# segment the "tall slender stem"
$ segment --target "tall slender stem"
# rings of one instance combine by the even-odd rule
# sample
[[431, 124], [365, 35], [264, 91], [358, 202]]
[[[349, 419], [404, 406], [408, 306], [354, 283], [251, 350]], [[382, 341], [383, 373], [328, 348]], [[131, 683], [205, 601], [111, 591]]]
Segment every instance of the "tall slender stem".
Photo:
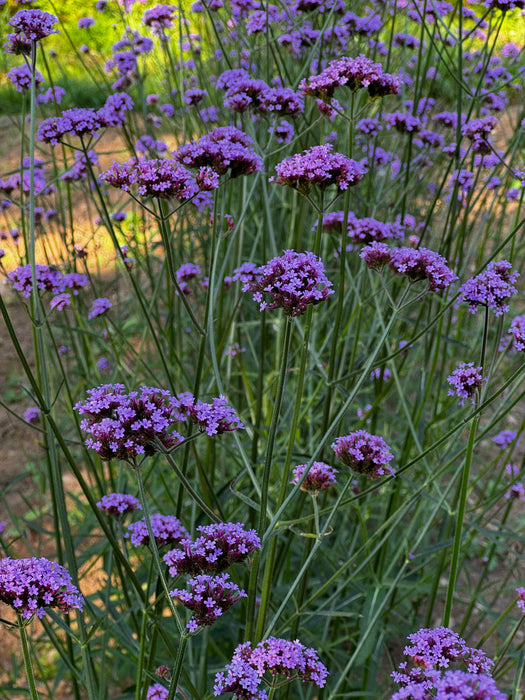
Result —
[[28, 624], [21, 614], [17, 614], [19, 630], [22, 647], [25, 668], [28, 680], [30, 696], [32, 700], [39, 700], [39, 697], [36, 686], [33, 668], [29, 647], [26, 629]]

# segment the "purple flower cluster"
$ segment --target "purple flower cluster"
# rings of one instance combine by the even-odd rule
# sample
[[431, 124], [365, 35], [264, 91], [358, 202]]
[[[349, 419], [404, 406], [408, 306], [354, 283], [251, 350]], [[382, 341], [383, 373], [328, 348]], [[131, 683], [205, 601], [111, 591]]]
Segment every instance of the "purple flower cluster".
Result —
[[[327, 279], [322, 262], [312, 252], [298, 253], [292, 250], [285, 250], [283, 256], [272, 258], [267, 264], [255, 269], [253, 279], [246, 281], [243, 287], [243, 292], [252, 292], [254, 301], [259, 302], [260, 310], [282, 308], [287, 316], [300, 316], [306, 311], [308, 304], [318, 304], [333, 294], [332, 283]], [[269, 302], [264, 300], [265, 293], [271, 297]]]
[[516, 590], [518, 594], [518, 598], [517, 605], [521, 612], [525, 614], [525, 588], [521, 587], [516, 588]]
[[193, 174], [174, 160], [168, 159], [154, 159], [150, 160], [133, 158], [123, 163], [118, 163], [114, 161], [109, 169], [100, 174], [100, 179], [117, 188], [128, 191], [134, 186], [138, 189], [138, 195], [159, 198], [175, 198], [179, 201], [187, 200], [199, 193], [200, 189]]
[[233, 408], [228, 405], [225, 396], [214, 398], [210, 404], [195, 400], [191, 394], [184, 393], [174, 398], [168, 391], [144, 386], [137, 391], [127, 392], [123, 384], [107, 384], [88, 390], [88, 399], [83, 403], [79, 402], [73, 408], [86, 417], [81, 422], [81, 429], [93, 436], [86, 440], [85, 444], [96, 451], [103, 460], [117, 459], [132, 460], [139, 455], [152, 455], [159, 451], [159, 443], [167, 450], [184, 440], [171, 426], [180, 421], [189, 419], [211, 437], [229, 431], [244, 428]]
[[[381, 222], [371, 217], [361, 218], [356, 217], [353, 212], [348, 212], [347, 227], [348, 234], [354, 244], [369, 244], [375, 241], [381, 242], [389, 239], [398, 240], [402, 240], [404, 236], [405, 226], [398, 222], [389, 223]], [[344, 211], [338, 211], [327, 214], [323, 216], [323, 230], [327, 231], [342, 232], [343, 224]]]
[[114, 517], [120, 519], [129, 513], [131, 513], [138, 509], [143, 509], [138, 499], [128, 494], [114, 493], [109, 493], [111, 494], [104, 495], [96, 505], [101, 510], [106, 514]]
[[396, 76], [384, 72], [380, 64], [374, 62], [361, 54], [356, 58], [344, 57], [334, 60], [320, 74], [312, 76], [301, 81], [300, 86], [304, 94], [316, 97], [328, 102], [332, 97], [336, 88], [342, 86], [348, 87], [352, 92], [362, 88], [366, 88], [371, 98], [382, 97], [391, 94], [398, 94], [400, 82]]
[[498, 123], [498, 121], [493, 115], [485, 118], [474, 119], [466, 123], [462, 128], [462, 133], [472, 141], [472, 149], [475, 153], [482, 154], [488, 154], [492, 152], [492, 148], [488, 141], [488, 136]]
[[18, 12], [6, 23], [16, 31], [7, 35], [7, 42], [4, 47], [7, 53], [29, 55], [31, 51], [31, 43], [36, 42], [54, 33], [58, 33], [54, 26], [58, 21], [57, 17], [47, 12], [37, 9], [32, 9], [28, 10], [22, 10]]
[[280, 87], [276, 88], [269, 87], [263, 80], [250, 78], [248, 71], [242, 70], [228, 70], [220, 76], [217, 82], [217, 87], [226, 89], [224, 104], [228, 109], [241, 113], [250, 109], [259, 113], [277, 112], [282, 116], [298, 117], [304, 110], [304, 100], [300, 94], [289, 88]]
[[510, 262], [504, 260], [497, 262], [491, 262], [483, 272], [467, 281], [459, 290], [459, 302], [467, 302], [472, 313], [476, 312], [478, 306], [485, 306], [492, 310], [495, 315], [501, 315], [509, 310], [508, 299], [518, 292], [514, 285], [519, 275], [518, 271], [511, 272], [512, 266]]
[[[407, 638], [413, 644], [404, 648], [404, 655], [410, 660], [401, 663], [398, 670], [390, 674], [402, 688], [392, 696], [391, 700], [426, 700], [434, 697], [443, 700], [453, 697], [459, 700], [470, 698], [479, 698], [485, 700], [505, 700], [506, 696], [498, 691], [490, 674], [494, 663], [482, 650], [468, 647], [465, 641], [449, 628], [442, 627], [435, 629], [421, 629]], [[459, 669], [450, 668], [452, 664], [463, 666]]]
[[525, 315], [521, 315], [516, 317], [512, 320], [510, 328], [508, 332], [512, 337], [512, 346], [515, 351], [525, 351]]
[[41, 411], [38, 407], [30, 407], [25, 411], [23, 416], [25, 421], [33, 425], [37, 425], [40, 421]]
[[158, 683], [156, 683], [149, 687], [147, 691], [146, 700], [167, 700], [168, 696], [168, 689]]
[[[18, 92], [22, 92], [25, 90], [30, 90], [31, 86], [31, 80], [32, 76], [30, 68], [27, 65], [23, 64], [20, 66], [16, 66], [9, 71], [6, 76], [12, 83], [15, 88]], [[35, 82], [37, 89], [45, 80], [41, 73], [36, 70], [35, 73]]]
[[235, 697], [247, 700], [266, 700], [267, 696], [266, 692], [259, 687], [266, 674], [274, 680], [283, 675], [288, 680], [299, 678], [304, 682], [312, 682], [321, 688], [325, 685], [328, 672], [325, 666], [319, 659], [315, 649], [306, 647], [298, 641], [291, 642], [280, 638], [271, 637], [253, 647], [250, 642], [239, 645], [234, 652], [231, 663], [226, 665], [225, 672], [219, 672], [215, 677], [214, 697], [230, 691]]
[[[67, 289], [72, 290], [74, 295], [78, 294], [79, 289], [88, 285], [89, 281], [86, 276], [78, 273], [71, 273], [63, 274], [54, 268], [43, 265], [36, 265], [36, 284], [38, 289], [51, 292], [53, 294], [61, 294]], [[32, 290], [32, 269], [30, 264], [16, 268], [7, 275], [7, 279], [17, 291], [21, 292], [24, 297], [30, 297]]]
[[83, 417], [80, 428], [92, 436], [86, 440], [85, 444], [96, 451], [103, 460], [107, 461], [114, 458], [126, 460], [132, 459], [139, 455], [151, 455], [159, 450], [155, 443], [160, 441], [167, 450], [184, 439], [170, 427], [185, 416], [180, 411], [179, 402], [165, 390], [147, 387], [128, 393], [122, 384], [107, 384], [88, 390], [88, 399], [83, 403], [79, 402], [73, 407]]
[[142, 21], [145, 26], [151, 27], [155, 30], [160, 31], [162, 36], [162, 31], [173, 27], [173, 21], [175, 14], [175, 7], [168, 5], [157, 5], [145, 11]]
[[98, 298], [94, 300], [91, 308], [88, 313], [88, 319], [90, 320], [96, 317], [103, 315], [110, 309], [112, 305], [110, 301], [106, 298]]
[[[189, 534], [183, 526], [178, 518], [174, 516], [158, 514], [151, 515], [151, 527], [157, 547], [174, 544], [178, 545], [183, 541], [189, 538]], [[129, 525], [128, 532], [131, 542], [135, 546], [149, 546], [150, 542], [150, 538], [145, 518], [144, 518]]]
[[463, 363], [458, 366], [447, 379], [450, 386], [448, 393], [449, 396], [456, 396], [460, 398], [460, 405], [464, 405], [464, 400], [469, 399], [474, 404], [476, 395], [486, 378], [482, 376], [482, 367], [474, 366], [474, 363]]
[[444, 289], [454, 282], [458, 278], [450, 269], [445, 258], [437, 253], [422, 247], [416, 249], [405, 247], [390, 249], [386, 244], [379, 242], [374, 242], [362, 250], [360, 254], [369, 268], [376, 270], [380, 270], [387, 265], [398, 274], [406, 275], [411, 281], [428, 280], [428, 290], [434, 292]]
[[[517, 435], [514, 431], [508, 430], [503, 430], [492, 438], [493, 442], [497, 445], [502, 449], [504, 449], [510, 445], [516, 439]], [[517, 440], [516, 446], [519, 442]]]
[[248, 175], [263, 170], [263, 161], [253, 150], [253, 142], [249, 136], [234, 127], [218, 127], [201, 138], [179, 147], [174, 156], [179, 162], [189, 168], [210, 167], [220, 175], [230, 172], [230, 177], [234, 178], [243, 175]]
[[338, 437], [331, 446], [336, 456], [341, 462], [355, 471], [364, 475], [371, 479], [376, 479], [384, 475], [394, 475], [394, 471], [390, 464], [393, 456], [387, 443], [380, 436], [372, 435], [364, 430], [358, 430], [346, 436]]
[[0, 559], [0, 601], [10, 606], [25, 619], [30, 619], [36, 614], [40, 619], [44, 616], [46, 607], [54, 607], [65, 613], [74, 608], [82, 610], [83, 602], [83, 597], [74, 585], [68, 572], [60, 565], [45, 558], [12, 559], [8, 557]]
[[364, 169], [359, 163], [339, 153], [332, 153], [332, 145], [317, 145], [300, 154], [296, 154], [284, 160], [276, 166], [277, 178], [271, 177], [270, 181], [285, 186], [293, 187], [303, 194], [308, 194], [314, 185], [323, 189], [334, 184], [340, 192], [358, 184], [364, 176]]
[[193, 543], [189, 538], [182, 542], [180, 549], [173, 549], [164, 556], [164, 561], [168, 565], [170, 575], [174, 577], [183, 574], [195, 575], [200, 573], [213, 574], [222, 573], [233, 564], [243, 562], [256, 549], [261, 549], [261, 542], [255, 530], [246, 531], [241, 523], [219, 523], [207, 526], [201, 526], [197, 528], [200, 534]]
[[104, 106], [97, 110], [89, 108], [74, 108], [63, 111], [61, 116], [49, 118], [41, 122], [37, 132], [37, 138], [43, 142], [55, 145], [67, 135], [84, 136], [95, 136], [102, 128], [122, 126], [126, 117], [125, 112], [133, 108], [133, 100], [125, 93], [114, 93], [108, 97]]
[[297, 465], [293, 470], [294, 477], [290, 483], [296, 485], [302, 481], [300, 488], [302, 490], [317, 495], [322, 491], [326, 490], [331, 486], [336, 484], [336, 478], [337, 470], [323, 462], [314, 462], [311, 466], [304, 480], [302, 480], [308, 465], [306, 464]]
[[219, 576], [198, 575], [188, 580], [187, 584], [191, 590], [175, 589], [169, 594], [194, 613], [187, 625], [190, 632], [196, 632], [199, 628], [211, 625], [236, 602], [247, 595], [244, 590], [238, 588], [236, 584], [230, 580], [229, 575], [225, 573]]

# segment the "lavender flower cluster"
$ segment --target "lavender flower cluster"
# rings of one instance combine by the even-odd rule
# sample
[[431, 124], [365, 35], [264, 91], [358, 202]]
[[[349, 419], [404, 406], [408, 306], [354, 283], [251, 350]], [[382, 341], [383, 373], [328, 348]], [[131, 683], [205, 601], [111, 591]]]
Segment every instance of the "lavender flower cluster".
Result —
[[46, 607], [54, 607], [65, 613], [75, 608], [82, 610], [83, 598], [79, 591], [72, 583], [71, 576], [62, 566], [45, 558], [38, 558], [14, 559], [6, 557], [0, 560], [0, 601], [10, 606], [25, 619], [29, 619], [36, 615], [40, 618], [44, 616]]
[[[86, 276], [78, 273], [62, 273], [54, 267], [36, 264], [35, 268], [36, 272], [36, 283], [37, 289], [50, 292], [55, 295], [64, 293], [67, 289], [76, 295], [80, 289], [88, 285], [89, 281]], [[31, 265], [25, 265], [17, 268], [7, 274], [7, 278], [15, 290], [19, 291], [26, 298], [30, 297], [33, 288], [32, 279], [32, 270]]]
[[7, 41], [4, 46], [5, 52], [21, 55], [30, 55], [31, 51], [31, 43], [37, 42], [50, 35], [58, 32], [53, 26], [58, 23], [58, 18], [50, 13], [37, 9], [32, 9], [28, 10], [22, 10], [18, 12], [6, 23], [16, 31], [12, 33], [7, 34]]
[[394, 471], [390, 464], [393, 458], [390, 448], [382, 437], [371, 434], [364, 430], [358, 430], [346, 436], [338, 437], [331, 446], [336, 456], [341, 462], [355, 471], [364, 475], [371, 479], [375, 479], [388, 474], [394, 476]]
[[373, 242], [362, 250], [360, 254], [369, 268], [379, 270], [388, 265], [396, 273], [407, 276], [411, 281], [428, 280], [428, 290], [434, 292], [447, 288], [458, 278], [450, 269], [445, 258], [437, 253], [422, 247], [415, 249], [404, 247], [393, 249], [389, 248], [385, 243]]
[[[486, 700], [505, 700], [505, 695], [498, 690], [490, 673], [494, 663], [482, 650], [469, 647], [464, 640], [451, 630], [445, 627], [434, 629], [423, 628], [407, 637], [412, 644], [404, 648], [404, 654], [409, 660], [399, 664], [398, 670], [391, 674], [394, 679], [402, 688], [392, 696], [391, 700], [424, 700], [435, 697], [441, 700], [452, 697], [460, 700], [477, 697]], [[453, 664], [462, 668], [454, 669]]]
[[271, 177], [269, 182], [275, 182], [284, 186], [289, 186], [304, 194], [308, 194], [314, 186], [324, 189], [334, 184], [340, 192], [358, 184], [364, 176], [364, 168], [357, 162], [339, 153], [333, 153], [331, 144], [312, 147], [301, 154], [296, 154], [284, 160], [276, 166], [277, 178]]
[[234, 178], [239, 176], [251, 174], [263, 170], [262, 159], [254, 152], [252, 139], [243, 132], [234, 127], [218, 127], [199, 139], [179, 147], [173, 155], [180, 163], [189, 168], [197, 168], [209, 166], [219, 175], [224, 175], [229, 171], [230, 177]]
[[[189, 534], [180, 521], [176, 516], [166, 515], [156, 513], [151, 516], [150, 521], [151, 527], [157, 548], [168, 545], [178, 545], [189, 538]], [[135, 546], [150, 546], [150, 538], [146, 520], [144, 518], [128, 525], [128, 533], [131, 543]]]
[[235, 563], [241, 563], [256, 549], [261, 549], [261, 542], [255, 530], [246, 531], [241, 523], [233, 523], [229, 522], [197, 527], [200, 534], [193, 543], [190, 538], [181, 543], [181, 549], [171, 549], [164, 557], [164, 561], [168, 565], [170, 575], [174, 577], [183, 574], [195, 575], [200, 573], [211, 574], [220, 574]]
[[[140, 196], [162, 198], [175, 198], [179, 201], [189, 200], [200, 192], [200, 188], [191, 172], [172, 159], [139, 159], [133, 158], [123, 163], [113, 162], [110, 168], [99, 175], [101, 180], [116, 188], [129, 191], [135, 186]], [[214, 186], [203, 188], [211, 190]], [[213, 185], [218, 186], [218, 182]]]
[[212, 576], [204, 574], [195, 576], [187, 581], [190, 591], [183, 589], [175, 589], [169, 594], [194, 613], [187, 625], [190, 632], [197, 632], [201, 627], [211, 625], [236, 602], [247, 595], [244, 590], [240, 589], [230, 578], [227, 573], [217, 576]]
[[511, 272], [512, 266], [510, 262], [504, 260], [497, 262], [491, 262], [483, 272], [467, 281], [459, 290], [459, 296], [458, 301], [468, 303], [470, 312], [474, 314], [479, 306], [484, 306], [492, 310], [495, 315], [501, 315], [509, 310], [508, 300], [518, 291], [514, 285], [520, 274], [516, 271]]
[[328, 674], [326, 667], [319, 659], [315, 649], [306, 647], [298, 641], [291, 642], [280, 638], [271, 637], [253, 647], [250, 642], [239, 645], [234, 652], [231, 663], [226, 665], [225, 672], [219, 672], [215, 677], [214, 695], [218, 696], [227, 692], [233, 693], [235, 697], [247, 700], [264, 700], [268, 697], [266, 691], [260, 688], [261, 682], [268, 676], [275, 682], [283, 683], [282, 677], [289, 680], [300, 678], [303, 682], [313, 682], [320, 688], [324, 687]]
[[[312, 252], [298, 253], [292, 250], [286, 250], [283, 255], [272, 259], [264, 265], [252, 271], [251, 279], [246, 278], [243, 288], [243, 292], [252, 292], [254, 301], [259, 303], [260, 310], [282, 308], [287, 316], [295, 317], [304, 314], [309, 304], [317, 305], [333, 294], [332, 284], [326, 276], [322, 262]], [[265, 300], [265, 294], [270, 296], [270, 302]]]
[[143, 509], [138, 499], [128, 494], [114, 493], [103, 495], [100, 501], [96, 503], [97, 506], [101, 511], [118, 519], [123, 518], [126, 514], [135, 512], [138, 509]]
[[371, 98], [381, 97], [391, 94], [398, 94], [400, 82], [396, 76], [383, 72], [382, 66], [361, 54], [357, 58], [345, 57], [332, 61], [320, 74], [311, 76], [300, 83], [300, 87], [304, 94], [313, 96], [328, 101], [332, 98], [336, 88], [342, 86], [347, 86], [352, 92], [365, 87]]
[[293, 470], [294, 477], [290, 483], [294, 485], [301, 483], [300, 489], [314, 495], [326, 490], [336, 483], [336, 478], [337, 470], [324, 462], [313, 462], [304, 479], [302, 479], [308, 466], [307, 464], [296, 465]]
[[456, 396], [460, 398], [460, 405], [464, 405], [464, 400], [470, 400], [473, 405], [475, 402], [475, 398], [478, 392], [487, 378], [482, 376], [483, 368], [479, 366], [475, 366], [471, 361], [470, 363], [463, 363], [458, 366], [447, 379], [450, 386], [448, 393], [451, 396]]
[[211, 437], [229, 431], [244, 428], [233, 408], [229, 406], [224, 396], [215, 398], [210, 405], [200, 401], [195, 402], [194, 398], [189, 392], [174, 398], [168, 391], [144, 386], [137, 391], [127, 392], [123, 384], [107, 384], [88, 390], [88, 398], [84, 403], [78, 402], [73, 408], [83, 417], [80, 428], [91, 435], [84, 444], [95, 451], [106, 461], [114, 458], [131, 461], [140, 455], [150, 456], [159, 451], [159, 445], [168, 450], [183, 440], [182, 436], [173, 429], [173, 425], [189, 418]]

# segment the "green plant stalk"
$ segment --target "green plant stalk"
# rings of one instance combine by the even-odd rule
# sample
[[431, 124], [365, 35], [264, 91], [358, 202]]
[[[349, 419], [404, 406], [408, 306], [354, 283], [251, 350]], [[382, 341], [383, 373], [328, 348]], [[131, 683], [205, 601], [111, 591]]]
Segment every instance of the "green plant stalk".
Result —
[[29, 692], [32, 700], [39, 700], [39, 696], [37, 691], [31, 657], [29, 649], [28, 639], [26, 630], [27, 624], [27, 620], [24, 619], [20, 613], [17, 613], [18, 625], [22, 647], [25, 668], [29, 686]]
[[152, 554], [167, 601], [168, 606], [175, 620], [178, 629], [181, 636], [185, 634], [184, 628], [172, 599], [169, 589], [152, 528], [148, 505], [140, 466], [134, 464], [133, 468], [136, 474], [139, 487], [139, 494], [144, 513], [149, 539], [149, 547]]
[[145, 590], [145, 599], [143, 602], [143, 615], [141, 623], [139, 642], [139, 653], [137, 663], [136, 685], [135, 694], [135, 700], [141, 700], [142, 692], [141, 693], [142, 683], [142, 678], [144, 662], [146, 651], [146, 635], [148, 618], [147, 609], [150, 593], [150, 589], [152, 580], [153, 566], [153, 558], [150, 562]]
[[177, 686], [181, 673], [183, 660], [187, 646], [189, 635], [183, 632], [180, 639], [174, 666], [172, 672], [167, 700], [173, 700], [177, 691]]
[[[273, 452], [283, 396], [287, 370], [293, 323], [292, 317], [285, 316], [285, 329], [280, 362], [280, 370], [278, 384], [268, 439], [265, 460], [261, 482], [261, 495], [258, 531], [261, 537], [266, 528], [267, 518], [268, 493]], [[250, 577], [247, 608], [246, 633], [245, 640], [256, 643], [258, 639], [252, 639], [255, 611], [255, 605], [260, 564], [261, 550], [257, 550], [254, 556]]]

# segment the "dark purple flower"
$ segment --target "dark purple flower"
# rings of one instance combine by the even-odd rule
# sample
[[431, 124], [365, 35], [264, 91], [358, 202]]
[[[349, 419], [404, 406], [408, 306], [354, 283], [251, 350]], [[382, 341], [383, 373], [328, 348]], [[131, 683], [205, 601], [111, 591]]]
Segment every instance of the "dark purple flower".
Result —
[[412, 115], [401, 112], [399, 110], [392, 113], [386, 114], [385, 119], [388, 130], [393, 128], [402, 133], [417, 133], [421, 131], [423, 127], [423, 125], [420, 118]]
[[[337, 470], [330, 466], [322, 462], [314, 462], [311, 466], [306, 476], [301, 484], [300, 489], [313, 494], [317, 494], [327, 489], [331, 486], [336, 484], [336, 478]], [[308, 465], [307, 464], [298, 465], [293, 469], [294, 477], [290, 483], [296, 485], [301, 482], [302, 477], [306, 470]]]
[[95, 23], [95, 22], [94, 18], [90, 17], [81, 17], [78, 21], [78, 28], [81, 29], [88, 29], [92, 27]]
[[516, 317], [512, 320], [510, 328], [508, 332], [512, 337], [512, 346], [514, 350], [519, 351], [525, 351], [525, 315], [521, 315]]
[[[31, 69], [25, 64], [13, 68], [7, 73], [6, 77], [10, 80], [17, 91], [20, 92], [31, 89]], [[41, 73], [36, 70], [35, 73], [35, 78], [36, 88], [40, 87], [45, 80]]]
[[498, 690], [494, 680], [490, 675], [483, 673], [472, 673], [459, 670], [447, 670], [440, 677], [436, 677], [433, 683], [413, 683], [406, 686], [394, 694], [390, 700], [447, 700], [451, 699], [458, 700], [470, 700], [474, 699], [485, 700], [506, 700], [507, 696]]
[[234, 409], [229, 405], [225, 396], [220, 396], [213, 399], [211, 403], [207, 403], [200, 401], [195, 402], [194, 396], [188, 393], [183, 393], [178, 396], [177, 401], [177, 406], [182, 415], [186, 416], [195, 424], [199, 426], [201, 430], [206, 432], [208, 436], [213, 437], [222, 433], [245, 428]]
[[323, 189], [335, 184], [339, 191], [344, 191], [350, 187], [358, 184], [364, 175], [364, 169], [359, 163], [339, 153], [332, 153], [332, 145], [327, 145], [319, 145], [284, 160], [276, 166], [277, 178], [272, 177], [269, 181], [295, 188], [303, 194], [308, 194], [313, 187], [317, 186]]
[[226, 673], [220, 672], [215, 676], [214, 697], [230, 691], [235, 697], [247, 700], [264, 700], [268, 697], [265, 691], [258, 688], [267, 674], [273, 680], [283, 676], [287, 679], [299, 678], [304, 682], [312, 682], [321, 688], [325, 686], [328, 670], [319, 659], [315, 649], [306, 647], [298, 641], [291, 642], [280, 638], [270, 637], [252, 648], [251, 643], [247, 642], [238, 646], [234, 652], [231, 663], [226, 665]]
[[[177, 545], [189, 538], [189, 534], [183, 526], [178, 518], [174, 516], [158, 514], [153, 514], [150, 519], [151, 521], [151, 527], [157, 547], [168, 545]], [[145, 518], [129, 525], [128, 530], [131, 542], [135, 546], [149, 546], [150, 540], [147, 524]]]
[[158, 683], [156, 683], [149, 687], [147, 691], [146, 700], [167, 700], [169, 691], [165, 687]]
[[90, 319], [103, 315], [110, 309], [112, 305], [110, 301], [106, 298], [96, 298], [88, 314], [88, 319]]
[[488, 379], [482, 376], [483, 367], [477, 367], [471, 362], [469, 363], [463, 363], [458, 366], [447, 379], [450, 386], [448, 393], [449, 396], [456, 396], [460, 398], [460, 405], [463, 405], [465, 399], [469, 399], [474, 404], [477, 393], [484, 381]]
[[519, 587], [515, 589], [518, 594], [518, 600], [517, 605], [520, 610], [525, 614], [525, 588], [521, 587]]
[[[333, 293], [332, 284], [326, 277], [322, 261], [311, 252], [297, 253], [292, 250], [285, 250], [283, 256], [274, 258], [256, 270], [254, 279], [246, 282], [243, 287], [243, 292], [252, 292], [254, 301], [259, 302], [260, 310], [282, 308], [287, 316], [299, 316], [306, 312], [308, 304], [319, 304]], [[265, 300], [265, 294], [270, 296], [269, 302]]]
[[83, 602], [83, 597], [74, 585], [68, 572], [60, 565], [45, 558], [39, 558], [13, 559], [6, 557], [0, 560], [0, 601], [10, 606], [25, 619], [30, 619], [36, 614], [40, 619], [44, 616], [46, 607], [54, 607], [65, 613], [75, 608], [82, 610]]
[[475, 153], [482, 154], [489, 154], [492, 152], [492, 148], [488, 141], [488, 136], [498, 123], [498, 121], [495, 117], [491, 116], [490, 117], [478, 119], [474, 119], [466, 123], [462, 128], [462, 133], [472, 141], [472, 149]]
[[168, 565], [170, 576], [176, 576], [183, 574], [195, 575], [199, 573], [216, 574], [223, 572], [233, 564], [243, 562], [256, 549], [261, 549], [261, 542], [255, 530], [245, 530], [241, 523], [219, 523], [208, 526], [201, 526], [197, 528], [200, 534], [193, 543], [190, 539], [182, 543], [181, 548], [172, 550], [164, 556], [164, 561]]
[[154, 34], [161, 38], [165, 38], [164, 30], [169, 29], [173, 27], [173, 20], [175, 16], [175, 7], [171, 5], [157, 5], [145, 11], [142, 20], [144, 25], [152, 28]]
[[57, 295], [52, 298], [50, 304], [50, 309], [56, 309], [60, 311], [65, 309], [66, 307], [71, 305], [71, 295], [68, 293], [64, 293]]
[[[44, 265], [36, 265], [36, 280], [37, 288], [44, 291], [49, 291], [56, 295], [64, 290], [62, 276], [58, 270]], [[16, 268], [7, 275], [8, 280], [17, 291], [21, 292], [24, 297], [30, 297], [32, 290], [32, 272], [31, 265], [27, 265]]]
[[[492, 438], [493, 442], [497, 445], [502, 449], [504, 449], [507, 447], [516, 439], [517, 435], [514, 431], [508, 430], [503, 430]], [[517, 445], [519, 441], [515, 444]]]
[[519, 275], [518, 271], [511, 272], [512, 266], [510, 262], [504, 260], [502, 261], [489, 263], [486, 269], [478, 275], [468, 280], [459, 290], [458, 302], [467, 302], [472, 313], [476, 312], [478, 306], [485, 306], [492, 310], [495, 315], [501, 315], [509, 310], [508, 299], [518, 292], [514, 285]]
[[300, 87], [304, 94], [313, 96], [327, 101], [331, 99], [337, 87], [345, 86], [354, 91], [365, 87], [372, 98], [398, 93], [400, 82], [396, 76], [384, 72], [380, 64], [374, 62], [360, 54], [357, 58], [344, 57], [333, 61], [319, 75], [315, 75], [301, 81]]
[[338, 437], [331, 446], [339, 460], [344, 464], [359, 473], [363, 474], [372, 479], [376, 479], [386, 474], [394, 475], [394, 471], [389, 463], [393, 458], [390, 448], [384, 440], [379, 436], [372, 435], [363, 430], [358, 430], [346, 436]]
[[184, 439], [171, 426], [177, 422], [184, 419], [186, 415], [180, 412], [180, 402], [164, 390], [142, 386], [138, 391], [127, 392], [122, 384], [107, 384], [88, 390], [88, 398], [84, 403], [78, 402], [73, 408], [82, 416], [86, 416], [81, 422], [81, 429], [93, 436], [86, 440], [87, 447], [95, 450], [103, 460], [107, 461], [114, 458], [126, 460], [132, 459], [139, 455], [153, 455], [159, 450], [155, 443], [160, 441], [165, 448], [169, 449]]
[[510, 486], [509, 490], [505, 494], [505, 498], [515, 500], [525, 500], [525, 489], [524, 485], [520, 482], [516, 482]]
[[9, 26], [15, 29], [15, 32], [7, 35], [7, 42], [5, 46], [6, 53], [22, 54], [29, 55], [31, 48], [31, 42], [36, 42], [54, 33], [59, 33], [53, 26], [58, 22], [58, 18], [51, 14], [38, 9], [31, 9], [18, 11], [8, 22]]
[[180, 146], [174, 154], [175, 158], [186, 167], [195, 168], [210, 166], [221, 176], [229, 170], [232, 178], [243, 175], [248, 175], [263, 169], [262, 159], [253, 150], [253, 143], [250, 137], [234, 127], [218, 127], [196, 141]]
[[234, 603], [247, 595], [244, 590], [238, 588], [236, 584], [230, 580], [229, 575], [225, 573], [218, 576], [198, 575], [188, 580], [187, 584], [191, 590], [175, 589], [169, 594], [194, 613], [187, 626], [191, 632], [195, 632], [201, 627], [212, 625], [222, 614], [231, 608]]
[[100, 179], [117, 188], [128, 191], [134, 186], [138, 189], [138, 195], [159, 198], [175, 198], [180, 201], [190, 199], [200, 191], [194, 176], [186, 169], [173, 160], [169, 159], [155, 159], [149, 160], [133, 158], [129, 161], [122, 163], [113, 162], [110, 168], [100, 175]]
[[38, 407], [31, 407], [25, 411], [24, 416], [24, 420], [29, 423], [34, 425], [40, 423], [40, 416], [41, 412]]
[[454, 282], [458, 278], [448, 267], [446, 259], [435, 252], [422, 247], [416, 249], [405, 247], [390, 249], [386, 244], [379, 242], [374, 242], [363, 249], [360, 255], [371, 269], [380, 270], [386, 265], [399, 274], [406, 275], [411, 281], [428, 280], [428, 290], [434, 292], [444, 289]]
[[114, 493], [109, 493], [111, 494], [104, 495], [99, 502], [96, 503], [97, 507], [105, 513], [119, 519], [123, 518], [127, 513], [132, 513], [138, 509], [142, 509], [142, 506], [137, 498], [128, 494]]

